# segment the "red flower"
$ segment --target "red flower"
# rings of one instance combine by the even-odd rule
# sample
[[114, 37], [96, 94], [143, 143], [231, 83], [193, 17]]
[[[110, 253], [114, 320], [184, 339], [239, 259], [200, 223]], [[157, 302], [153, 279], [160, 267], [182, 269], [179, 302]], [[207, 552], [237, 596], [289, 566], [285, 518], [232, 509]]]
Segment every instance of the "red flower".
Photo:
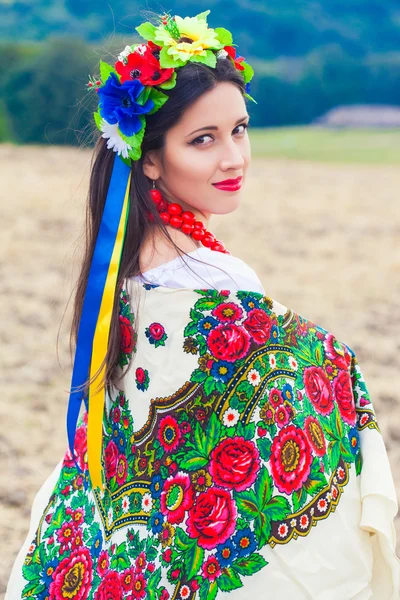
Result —
[[324, 342], [324, 346], [327, 358], [328, 358], [340, 369], [347, 370], [350, 364], [351, 360], [351, 356], [344, 345], [337, 340], [331, 333], [328, 333]]
[[159, 323], [155, 322], [149, 325], [149, 330], [151, 337], [158, 341], [159, 340], [163, 337], [165, 333], [165, 328]]
[[223, 543], [232, 535], [236, 528], [237, 508], [231, 497], [230, 492], [216, 487], [212, 487], [199, 494], [193, 506], [189, 512], [187, 522], [187, 531], [190, 537], [194, 538], [198, 538], [198, 545], [203, 548], [208, 549], [214, 549], [218, 544]]
[[212, 310], [210, 313], [220, 321], [225, 322], [233, 322], [241, 318], [243, 314], [242, 308], [232, 302], [224, 302], [219, 305]]
[[109, 571], [102, 580], [98, 589], [94, 596], [94, 600], [123, 600], [123, 591], [120, 577], [117, 572], [113, 571]]
[[271, 455], [270, 459], [271, 471], [274, 481], [280, 491], [289, 494], [302, 487], [309, 475], [313, 458], [310, 446], [305, 433], [299, 428], [297, 428], [293, 425], [289, 425], [281, 430], [274, 439], [271, 448]]
[[277, 388], [272, 388], [269, 393], [269, 402], [275, 410], [278, 406], [283, 404], [283, 399], [282, 392]]
[[63, 559], [58, 565], [52, 576], [53, 580], [50, 585], [49, 592], [49, 600], [64, 600], [68, 598], [75, 600], [86, 600], [89, 596], [93, 576], [92, 561], [89, 550], [85, 546], [72, 551], [70, 556]]
[[134, 337], [134, 331], [131, 323], [129, 319], [123, 315], [119, 315], [120, 331], [120, 340], [121, 351], [126, 354], [131, 353], [133, 349]]
[[146, 567], [147, 563], [146, 556], [145, 552], [141, 552], [136, 559], [135, 564], [138, 571], [143, 571]]
[[98, 560], [97, 569], [97, 573], [102, 577], [105, 575], [108, 570], [109, 564], [109, 559], [107, 551], [103, 550], [102, 552], [101, 550]]
[[246, 440], [242, 437], [236, 437], [232, 438], [227, 438], [218, 444], [211, 452], [209, 470], [215, 484], [223, 488], [240, 492], [250, 487], [254, 483], [260, 468], [260, 461], [258, 449], [251, 440]]
[[272, 320], [263, 310], [258, 308], [253, 308], [248, 314], [247, 319], [243, 323], [244, 327], [248, 330], [254, 340], [257, 344], [261, 344], [265, 343], [269, 340], [272, 326]]
[[[86, 425], [82, 425], [76, 429], [74, 444], [74, 454], [80, 469], [84, 471], [87, 467], [87, 429]], [[65, 455], [64, 462], [64, 466], [71, 467], [75, 466], [75, 462], [72, 457], [70, 450], [68, 449]]]
[[132, 595], [129, 597], [133, 600], [145, 598], [147, 595], [146, 587], [147, 589], [147, 583], [143, 573], [136, 573], [134, 577], [132, 592]]
[[108, 444], [105, 451], [105, 470], [107, 479], [109, 479], [116, 475], [118, 460], [119, 452], [117, 447], [115, 443], [111, 440]]
[[124, 483], [127, 477], [128, 469], [128, 465], [127, 460], [124, 454], [120, 454], [118, 458], [118, 460], [116, 472], [116, 479], [118, 484], [121, 485]]
[[356, 415], [355, 404], [352, 389], [351, 379], [348, 371], [340, 371], [336, 378], [333, 381], [333, 388], [335, 397], [342, 417], [345, 422], [351, 425], [354, 425], [356, 421]]
[[172, 562], [171, 561], [172, 555], [172, 550], [171, 548], [167, 548], [162, 555], [163, 560], [168, 563]]
[[176, 450], [180, 443], [182, 439], [182, 435], [177, 421], [172, 416], [168, 415], [161, 420], [158, 431], [158, 438], [162, 446], [166, 452], [170, 452]]
[[211, 581], [215, 581], [217, 577], [221, 576], [221, 568], [217, 558], [212, 555], [205, 562], [202, 566], [202, 571], [203, 575], [207, 580]]
[[320, 367], [311, 366], [306, 368], [304, 371], [303, 377], [304, 381], [306, 394], [312, 403], [314, 407], [320, 414], [327, 415], [331, 413], [334, 407], [331, 385], [329, 380], [324, 370]]
[[161, 48], [149, 41], [147, 45], [142, 44], [141, 48], [145, 48], [143, 53], [137, 50], [127, 56], [127, 65], [120, 61], [115, 62], [115, 67], [121, 78], [121, 84], [128, 80], [138, 79], [143, 85], [148, 86], [158, 85], [170, 79], [174, 71], [174, 68], [161, 68], [160, 63], [155, 55]]
[[212, 329], [207, 338], [207, 344], [213, 356], [221, 360], [224, 360], [228, 362], [235, 362], [246, 355], [250, 346], [250, 336], [244, 328], [233, 324], [221, 324]]
[[121, 578], [121, 583], [122, 587], [125, 592], [131, 591], [133, 587], [133, 583], [135, 574], [135, 570], [131, 567], [122, 572], [120, 576]]
[[56, 531], [57, 538], [61, 545], [66, 546], [71, 543], [74, 537], [75, 532], [74, 531], [74, 524], [70, 521], [63, 523], [60, 529]]
[[186, 512], [192, 507], [195, 496], [189, 475], [179, 471], [175, 476], [171, 476], [165, 481], [162, 493], [160, 499], [160, 511], [166, 516], [170, 524], [181, 523], [184, 519]]
[[136, 370], [136, 371], [135, 375], [138, 382], [140, 384], [144, 383], [146, 375], [144, 369], [140, 367], [139, 366]]
[[316, 418], [312, 416], [308, 416], [305, 420], [304, 425], [304, 430], [307, 437], [317, 456], [321, 457], [325, 455], [326, 449], [326, 440], [321, 426], [319, 422]]
[[225, 46], [224, 49], [229, 55], [233, 60], [236, 69], [243, 71], [245, 69], [244, 68], [240, 63], [244, 61], [244, 57], [240, 56], [236, 58], [236, 50], [234, 47], [230, 46]]

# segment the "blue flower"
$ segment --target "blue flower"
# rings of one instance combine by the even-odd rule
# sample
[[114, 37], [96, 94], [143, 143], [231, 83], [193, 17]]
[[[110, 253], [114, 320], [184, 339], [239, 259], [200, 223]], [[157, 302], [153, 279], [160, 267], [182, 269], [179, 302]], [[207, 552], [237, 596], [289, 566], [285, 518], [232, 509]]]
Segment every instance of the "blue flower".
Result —
[[250, 83], [251, 82], [249, 82], [245, 84], [245, 89], [246, 93], [250, 94], [250, 88], [251, 90]]
[[247, 296], [241, 300], [241, 302], [246, 311], [247, 312], [248, 312], [254, 308], [259, 308], [259, 301], [256, 297], [252, 296]]
[[48, 587], [53, 580], [53, 574], [59, 562], [57, 559], [53, 559], [46, 564], [43, 570], [41, 577], [41, 579], [45, 585], [47, 590], [47, 595], [48, 593]]
[[101, 551], [103, 543], [103, 539], [101, 530], [99, 529], [93, 541], [92, 547], [91, 548], [91, 552], [94, 556], [98, 557]]
[[249, 555], [256, 550], [257, 544], [255, 536], [249, 527], [240, 530], [234, 535], [233, 539], [238, 549], [238, 556], [243, 557]]
[[126, 440], [124, 434], [122, 433], [117, 425], [114, 425], [112, 434], [112, 438], [117, 447], [120, 452], [124, 451], [126, 447]]
[[290, 402], [294, 401], [293, 400], [293, 390], [290, 384], [285, 384], [282, 389], [282, 395], [284, 400], [288, 400]]
[[118, 124], [120, 130], [124, 135], [131, 136], [138, 132], [142, 127], [142, 123], [138, 116], [150, 112], [154, 107], [154, 101], [148, 98], [143, 106], [136, 101], [144, 88], [143, 84], [137, 79], [126, 81], [121, 85], [115, 73], [111, 73], [104, 85], [98, 89], [100, 115], [110, 124]]
[[163, 485], [163, 479], [160, 474], [156, 474], [152, 479], [150, 487], [150, 490], [153, 497], [156, 498], [160, 497], [162, 491]]
[[279, 333], [278, 327], [275, 325], [274, 324], [271, 328], [270, 338], [272, 342], [276, 342], [278, 341]]
[[348, 436], [350, 444], [351, 451], [353, 455], [356, 455], [358, 452], [360, 444], [358, 428], [356, 427], [352, 427], [349, 431]]
[[210, 373], [216, 380], [220, 380], [225, 383], [231, 378], [235, 370], [234, 364], [224, 361], [219, 361], [214, 363], [210, 371]]
[[151, 516], [150, 521], [150, 523], [153, 534], [160, 533], [162, 530], [162, 526], [164, 519], [164, 515], [160, 512], [156, 512]]
[[213, 328], [218, 325], [219, 322], [214, 318], [210, 316], [208, 316], [204, 318], [199, 320], [198, 325], [198, 330], [204, 335], [208, 335]]
[[230, 566], [237, 556], [238, 554], [238, 550], [231, 539], [229, 539], [224, 543], [218, 545], [216, 549], [216, 557], [221, 567], [226, 567]]

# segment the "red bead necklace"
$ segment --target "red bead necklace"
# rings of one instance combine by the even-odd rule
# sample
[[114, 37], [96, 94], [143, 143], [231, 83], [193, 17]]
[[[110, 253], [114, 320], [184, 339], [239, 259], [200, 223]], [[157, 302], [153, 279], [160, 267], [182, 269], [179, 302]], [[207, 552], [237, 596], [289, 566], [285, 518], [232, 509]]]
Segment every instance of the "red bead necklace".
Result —
[[[190, 211], [184, 211], [181, 205], [175, 202], [171, 203], [165, 200], [159, 189], [151, 189], [150, 193], [162, 220], [166, 223], [188, 235], [193, 239], [202, 243], [206, 247], [223, 253], [230, 254], [221, 241], [217, 240], [213, 234], [207, 230], [204, 224], [200, 221], [196, 219], [194, 214]], [[148, 217], [151, 221], [155, 221], [153, 215], [148, 211]]]

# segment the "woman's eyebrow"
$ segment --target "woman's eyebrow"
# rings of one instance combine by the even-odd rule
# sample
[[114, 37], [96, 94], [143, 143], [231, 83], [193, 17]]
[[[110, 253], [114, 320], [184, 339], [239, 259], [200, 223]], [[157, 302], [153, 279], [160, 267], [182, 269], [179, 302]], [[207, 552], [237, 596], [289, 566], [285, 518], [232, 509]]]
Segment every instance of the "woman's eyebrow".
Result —
[[[193, 134], [199, 131], [204, 130], [218, 130], [218, 127], [216, 126], [206, 126], [204, 127], [203, 127], [193, 131], [185, 137], [188, 137]], [[249, 116], [248, 114], [243, 117], [237, 120], [235, 124], [236, 125], [243, 121], [247, 118], [250, 118], [250, 114]]]

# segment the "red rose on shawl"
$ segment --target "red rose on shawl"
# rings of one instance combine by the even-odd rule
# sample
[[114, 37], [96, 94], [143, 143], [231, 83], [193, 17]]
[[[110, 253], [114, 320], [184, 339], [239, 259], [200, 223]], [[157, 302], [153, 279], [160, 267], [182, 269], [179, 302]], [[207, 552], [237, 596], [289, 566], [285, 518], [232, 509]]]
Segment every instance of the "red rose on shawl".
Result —
[[152, 337], [156, 340], [160, 340], [163, 336], [165, 333], [165, 328], [159, 323], [155, 322], [149, 325], [149, 331]]
[[172, 524], [182, 523], [185, 517], [186, 513], [193, 505], [195, 495], [189, 475], [179, 471], [175, 476], [171, 476], [165, 481], [162, 493], [160, 499], [160, 508], [162, 513], [167, 516], [168, 522]]
[[[76, 429], [74, 445], [74, 451], [75, 457], [80, 468], [83, 471], [87, 469], [87, 437], [86, 426], [82, 425]], [[75, 466], [75, 463], [72, 457], [70, 450], [67, 450], [64, 460], [64, 466], [71, 467]]]
[[107, 479], [109, 479], [115, 475], [116, 475], [118, 461], [119, 453], [118, 449], [116, 445], [113, 441], [110, 441], [107, 446], [105, 452], [105, 470]]
[[281, 493], [291, 494], [296, 490], [300, 489], [309, 476], [311, 465], [313, 458], [310, 446], [306, 436], [302, 429], [298, 428], [293, 425], [289, 425], [281, 430], [274, 439], [271, 448], [271, 455], [270, 459], [271, 471], [275, 484]]
[[212, 487], [199, 494], [194, 505], [189, 512], [187, 522], [187, 531], [190, 537], [194, 538], [198, 538], [198, 545], [203, 548], [211, 550], [221, 543], [224, 543], [232, 534], [236, 529], [237, 508], [231, 497], [230, 492], [214, 487]]
[[145, 372], [143, 368], [139, 367], [136, 370], [135, 374], [136, 378], [139, 383], [143, 383], [145, 380]]
[[326, 356], [329, 359], [340, 369], [347, 370], [350, 364], [351, 360], [351, 356], [343, 344], [338, 341], [331, 333], [328, 333], [323, 343], [324, 345]]
[[86, 600], [89, 596], [93, 576], [92, 563], [92, 559], [89, 550], [83, 546], [72, 551], [70, 555], [62, 560], [58, 565], [52, 576], [53, 580], [50, 585], [49, 592], [49, 596], [50, 600], [64, 600], [68, 595], [75, 600]]
[[236, 58], [236, 50], [234, 47], [230, 46], [225, 46], [224, 49], [229, 55], [233, 60], [236, 69], [243, 71], [245, 69], [244, 68], [240, 63], [244, 61], [244, 57], [240, 56]]
[[310, 415], [305, 419], [304, 426], [304, 430], [311, 445], [315, 452], [317, 456], [321, 457], [325, 454], [326, 450], [326, 440], [321, 426], [318, 420], [314, 417]]
[[320, 414], [327, 415], [331, 413], [334, 408], [331, 384], [324, 370], [320, 367], [311, 366], [306, 368], [303, 375], [306, 394], [312, 403], [314, 407]]
[[356, 412], [350, 376], [347, 371], [340, 371], [336, 378], [333, 381], [333, 386], [334, 394], [336, 398], [340, 413], [344, 421], [350, 425], [354, 425], [356, 421]]
[[162, 48], [149, 41], [146, 45], [142, 44], [135, 51], [128, 55], [126, 64], [120, 61], [115, 62], [115, 67], [120, 76], [121, 84], [129, 80], [138, 79], [144, 86], [153, 86], [158, 85], [170, 79], [174, 71], [174, 68], [161, 68], [160, 63], [155, 54]]
[[120, 327], [121, 349], [122, 352], [127, 354], [131, 353], [133, 349], [133, 345], [134, 333], [133, 328], [128, 318], [121, 315], [119, 317]]
[[215, 327], [209, 334], [207, 338], [207, 344], [210, 351], [214, 357], [229, 362], [234, 362], [246, 355], [250, 345], [250, 336], [244, 328], [233, 324], [223, 324]]
[[259, 452], [254, 443], [241, 437], [226, 438], [212, 450], [210, 457], [210, 461], [209, 470], [215, 484], [223, 488], [240, 492], [250, 487], [256, 479], [260, 466]]
[[248, 313], [248, 317], [243, 323], [244, 326], [249, 332], [257, 344], [262, 344], [268, 341], [272, 327], [272, 323], [271, 319], [262, 309], [254, 308]]
[[123, 592], [120, 577], [115, 571], [109, 571], [102, 580], [98, 589], [94, 597], [95, 600], [123, 600]]

